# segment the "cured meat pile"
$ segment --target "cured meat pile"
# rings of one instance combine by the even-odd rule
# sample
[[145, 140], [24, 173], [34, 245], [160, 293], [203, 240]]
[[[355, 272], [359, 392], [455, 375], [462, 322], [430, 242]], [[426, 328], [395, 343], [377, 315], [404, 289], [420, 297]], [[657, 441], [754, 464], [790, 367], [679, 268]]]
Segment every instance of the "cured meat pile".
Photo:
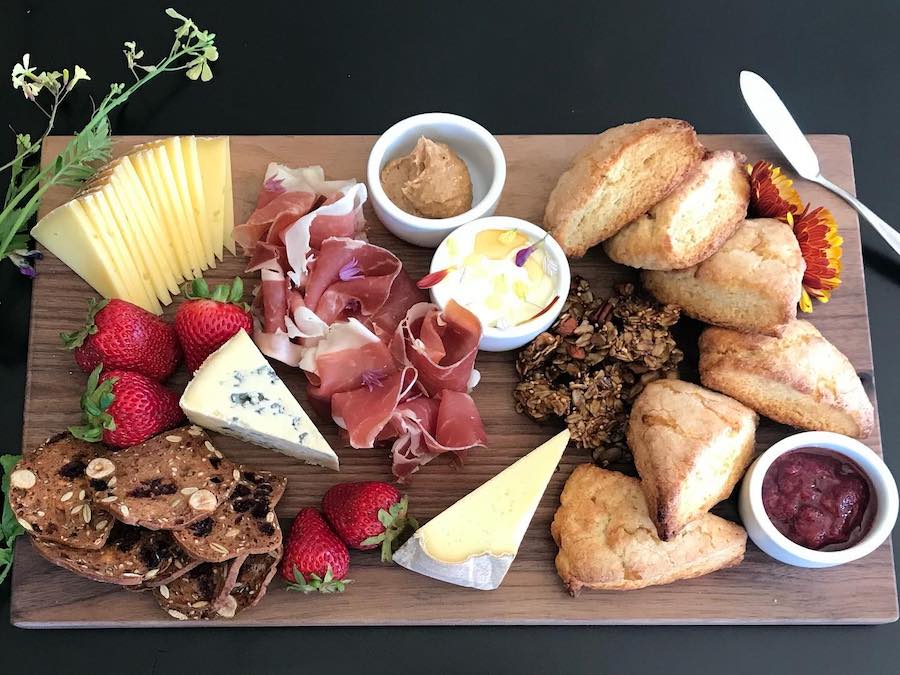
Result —
[[485, 446], [486, 439], [482, 421], [469, 392], [477, 384], [479, 375], [474, 365], [482, 329], [475, 315], [453, 302], [443, 311], [427, 302], [392, 252], [367, 242], [362, 208], [367, 196], [365, 185], [352, 181], [326, 181], [321, 167], [292, 168], [270, 163], [256, 208], [246, 223], [235, 227], [234, 237], [250, 260], [247, 272], [261, 271], [261, 282], [254, 299], [257, 322], [254, 339], [265, 355], [304, 370], [309, 382], [308, 395], [314, 406], [345, 430], [351, 447], [368, 448], [390, 443], [393, 473], [401, 482], [439, 454], [450, 452], [461, 463], [468, 448]]

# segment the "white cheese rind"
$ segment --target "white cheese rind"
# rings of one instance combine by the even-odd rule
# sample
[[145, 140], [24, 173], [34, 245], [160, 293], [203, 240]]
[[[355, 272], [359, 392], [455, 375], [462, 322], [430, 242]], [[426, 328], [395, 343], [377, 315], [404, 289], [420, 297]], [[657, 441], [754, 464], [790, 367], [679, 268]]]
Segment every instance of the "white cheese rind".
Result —
[[451, 584], [483, 590], [493, 590], [500, 586], [514, 559], [515, 555], [493, 555], [488, 553], [474, 556], [462, 563], [446, 563], [431, 557], [423, 547], [420, 540], [414, 536], [409, 539], [394, 554], [393, 559], [397, 564], [423, 575]]
[[332, 449], [245, 331], [243, 329], [205, 360], [185, 389], [180, 404], [187, 417], [200, 426], [281, 452], [309, 463], [339, 470], [339, 461]]
[[537, 507], [568, 443], [570, 433], [563, 431], [492, 478], [427, 522], [394, 554], [393, 561], [415, 572], [449, 583], [484, 590], [493, 590], [501, 584], [515, 557]]

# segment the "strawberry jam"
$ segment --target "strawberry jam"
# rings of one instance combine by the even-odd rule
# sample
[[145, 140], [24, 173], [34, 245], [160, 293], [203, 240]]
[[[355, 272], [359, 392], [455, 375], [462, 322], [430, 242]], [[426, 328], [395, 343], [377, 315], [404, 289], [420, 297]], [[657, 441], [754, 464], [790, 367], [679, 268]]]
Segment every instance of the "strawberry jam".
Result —
[[846, 458], [814, 448], [805, 448], [782, 455], [773, 463], [763, 479], [762, 497], [766, 513], [779, 531], [792, 541], [807, 548], [837, 550], [848, 547], [861, 539], [870, 523], [871, 488], [865, 475]]

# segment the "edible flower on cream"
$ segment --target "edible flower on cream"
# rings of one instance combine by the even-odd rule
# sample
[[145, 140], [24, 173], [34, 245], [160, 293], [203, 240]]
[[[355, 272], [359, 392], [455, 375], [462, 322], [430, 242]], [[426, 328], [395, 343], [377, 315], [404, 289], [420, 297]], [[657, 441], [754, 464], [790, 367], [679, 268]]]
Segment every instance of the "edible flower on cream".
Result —
[[460, 231], [449, 236], [443, 246], [442, 268], [419, 281], [420, 287], [432, 287], [436, 294], [455, 300], [476, 315], [485, 327], [503, 329], [512, 327], [528, 321], [543, 311], [555, 299], [556, 268], [547, 257], [541, 239], [534, 239], [518, 229], [487, 229], [473, 233]]

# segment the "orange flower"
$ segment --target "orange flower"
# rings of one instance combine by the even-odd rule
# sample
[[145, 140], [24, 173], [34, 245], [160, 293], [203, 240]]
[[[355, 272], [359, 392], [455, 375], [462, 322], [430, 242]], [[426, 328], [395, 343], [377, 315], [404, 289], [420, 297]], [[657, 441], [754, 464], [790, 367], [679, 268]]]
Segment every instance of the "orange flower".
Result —
[[766, 217], [784, 219], [788, 213], [797, 214], [803, 209], [803, 204], [797, 192], [792, 186], [792, 181], [782, 174], [781, 169], [766, 161], [759, 161], [752, 166], [747, 165], [751, 186], [749, 211], [752, 217]]
[[821, 302], [828, 302], [832, 291], [840, 285], [842, 246], [842, 239], [838, 233], [836, 223], [830, 211], [822, 207], [812, 209], [808, 206], [796, 217], [789, 211], [783, 219], [792, 227], [807, 266], [802, 282], [803, 288], [800, 303], [800, 309], [805, 312], [812, 312], [812, 298], [813, 296]]

